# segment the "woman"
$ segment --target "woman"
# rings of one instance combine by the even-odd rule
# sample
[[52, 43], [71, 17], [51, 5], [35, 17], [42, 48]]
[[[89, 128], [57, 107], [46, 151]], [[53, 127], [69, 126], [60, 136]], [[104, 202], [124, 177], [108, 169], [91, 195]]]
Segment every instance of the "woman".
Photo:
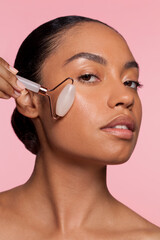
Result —
[[[123, 163], [127, 161], [132, 153], [136, 143], [141, 121], [141, 104], [137, 90], [140, 85], [138, 81], [138, 66], [123, 37], [116, 31], [104, 23], [91, 19], [75, 16], [69, 16], [56, 19], [41, 26], [31, 33], [20, 48], [15, 61], [15, 69], [11, 67], [2, 58], [0, 66], [0, 98], [6, 98], [14, 97], [16, 101], [16, 108], [12, 117], [12, 124], [17, 135], [29, 150], [36, 155], [36, 164], [32, 175], [28, 181], [23, 185], [0, 194], [0, 234], [2, 239], [92, 239], [160, 239], [160, 229], [147, 221], [115, 199], [106, 187], [106, 165]], [[18, 69], [18, 75], [40, 83], [48, 89], [52, 89], [68, 77], [73, 79], [76, 90], [76, 95], [73, 105], [64, 117], [52, 118], [48, 98], [39, 95], [25, 89], [21, 82], [17, 81], [16, 69]], [[56, 100], [63, 88], [63, 84], [51, 93], [54, 116]]]

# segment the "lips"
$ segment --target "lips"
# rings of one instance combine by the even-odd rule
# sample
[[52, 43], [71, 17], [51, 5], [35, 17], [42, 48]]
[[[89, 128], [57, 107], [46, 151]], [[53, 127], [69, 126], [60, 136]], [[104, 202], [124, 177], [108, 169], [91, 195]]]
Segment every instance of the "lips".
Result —
[[102, 128], [113, 128], [117, 125], [125, 125], [128, 129], [132, 131], [132, 132], [135, 131], [135, 124], [134, 120], [127, 116], [122, 116], [118, 117], [113, 120], [109, 123], [107, 124], [108, 125]]
[[114, 119], [105, 126], [100, 129], [110, 134], [115, 135], [118, 137], [125, 139], [131, 139], [133, 136], [133, 132], [135, 131], [136, 127], [135, 122], [132, 118], [125, 115], [121, 116], [120, 116]]

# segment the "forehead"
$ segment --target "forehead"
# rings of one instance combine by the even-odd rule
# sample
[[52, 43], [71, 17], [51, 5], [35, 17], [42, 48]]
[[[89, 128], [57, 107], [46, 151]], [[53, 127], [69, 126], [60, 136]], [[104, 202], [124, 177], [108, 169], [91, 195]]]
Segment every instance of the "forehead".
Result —
[[132, 55], [126, 42], [122, 36], [112, 29], [100, 23], [92, 22], [87, 22], [89, 23], [85, 23], [79, 24], [67, 31], [62, 38], [62, 39], [59, 50], [62, 50], [64, 56], [64, 54], [66, 54], [70, 55], [74, 54], [78, 52], [89, 52], [96, 53], [101, 55], [106, 54], [111, 54], [114, 58], [118, 54], [127, 55], [126, 57], [130, 56]]
[[[79, 24], [73, 27], [66, 32], [64, 32], [60, 40], [60, 44], [56, 51], [47, 58], [44, 63], [41, 72], [42, 78], [49, 79], [50, 75], [54, 73], [54, 76], [58, 76], [62, 79], [64, 78], [63, 74], [68, 74], [68, 68], [71, 68], [72, 72], [74, 69], [73, 65], [69, 63], [65, 69], [64, 67], [65, 62], [76, 54], [85, 52], [97, 55], [103, 57], [107, 61], [107, 65], [112, 69], [120, 69], [127, 63], [125, 62], [134, 61], [134, 58], [130, 51], [126, 42], [121, 35], [116, 32], [112, 29], [102, 24], [94, 22], [85, 23]], [[81, 64], [78, 60], [76, 64]]]

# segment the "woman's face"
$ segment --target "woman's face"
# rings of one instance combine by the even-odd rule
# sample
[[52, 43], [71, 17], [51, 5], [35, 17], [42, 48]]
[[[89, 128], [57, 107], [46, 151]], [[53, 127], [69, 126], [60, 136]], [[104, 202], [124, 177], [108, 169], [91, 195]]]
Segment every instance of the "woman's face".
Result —
[[[138, 66], [127, 45], [123, 38], [116, 32], [102, 24], [90, 22], [91, 23], [84, 23], [69, 30], [64, 36], [60, 46], [55, 54], [51, 55], [46, 61], [42, 70], [42, 75], [43, 85], [51, 89], [69, 76], [74, 79], [74, 84], [76, 88], [76, 95], [74, 103], [67, 115], [60, 119], [55, 121], [50, 116], [49, 107], [48, 102], [45, 102], [40, 111], [40, 116], [47, 144], [53, 153], [71, 157], [79, 161], [93, 160], [104, 165], [109, 164], [117, 164], [126, 161], [130, 156], [135, 146], [137, 139], [141, 121], [141, 104], [136, 87], [138, 80]], [[61, 87], [52, 93], [56, 98], [62, 88]]]

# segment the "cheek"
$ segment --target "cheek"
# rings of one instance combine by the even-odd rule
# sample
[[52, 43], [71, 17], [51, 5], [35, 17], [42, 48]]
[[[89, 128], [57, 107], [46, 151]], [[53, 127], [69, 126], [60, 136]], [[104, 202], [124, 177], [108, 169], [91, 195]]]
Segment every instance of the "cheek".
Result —
[[89, 102], [86, 98], [80, 96], [80, 95], [76, 94], [75, 102], [70, 110], [67, 115], [56, 122], [55, 123], [52, 129], [53, 134], [52, 138], [54, 142], [57, 146], [68, 149], [72, 149], [74, 151], [82, 149], [82, 145], [87, 146], [89, 140], [88, 137], [89, 136], [94, 133], [96, 129], [96, 125], [95, 121], [97, 114], [98, 114], [97, 109], [93, 103], [91, 105]]
[[69, 154], [69, 156], [73, 156], [82, 158], [86, 159], [87, 158], [94, 159], [92, 158], [100, 159], [102, 156], [100, 149], [105, 147], [103, 156], [104, 155], [106, 159], [106, 152], [107, 150], [105, 145], [104, 147], [104, 139], [101, 139], [100, 130], [102, 119], [101, 113], [105, 111], [102, 108], [103, 104], [95, 97], [97, 96], [91, 96], [91, 94], [81, 94], [77, 92], [76, 97], [74, 103], [72, 107], [66, 116], [54, 122], [50, 120], [50, 124], [45, 127], [45, 133], [49, 147], [54, 153], [56, 152], [64, 155]]

